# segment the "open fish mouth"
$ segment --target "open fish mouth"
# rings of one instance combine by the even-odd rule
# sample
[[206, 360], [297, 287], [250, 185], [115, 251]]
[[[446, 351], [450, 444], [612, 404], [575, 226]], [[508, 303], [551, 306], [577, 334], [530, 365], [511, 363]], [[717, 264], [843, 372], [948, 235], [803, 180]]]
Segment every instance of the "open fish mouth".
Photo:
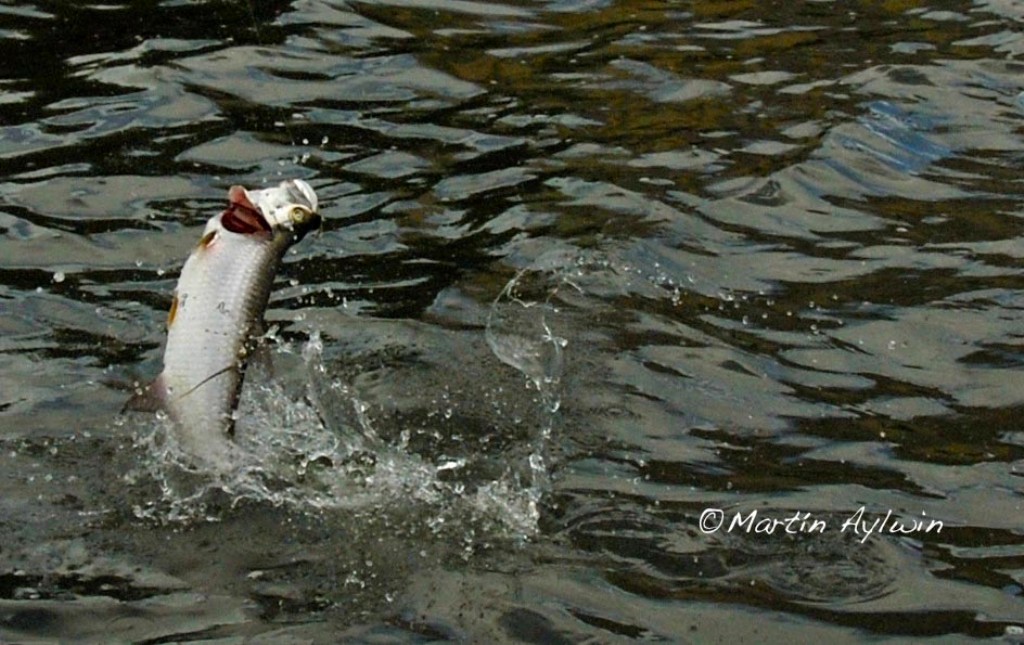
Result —
[[266, 218], [248, 197], [248, 192], [240, 186], [232, 186], [229, 191], [229, 205], [222, 215], [221, 224], [230, 232], [242, 234], [249, 234], [261, 232], [269, 232], [273, 229]]

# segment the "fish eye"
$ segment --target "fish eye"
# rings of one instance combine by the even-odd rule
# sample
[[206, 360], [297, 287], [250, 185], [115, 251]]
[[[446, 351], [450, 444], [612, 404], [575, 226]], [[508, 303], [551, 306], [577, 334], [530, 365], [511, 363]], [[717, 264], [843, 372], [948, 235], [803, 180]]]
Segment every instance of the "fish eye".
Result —
[[309, 219], [310, 211], [300, 206], [296, 206], [291, 209], [289, 216], [290, 220], [295, 223], [301, 223]]

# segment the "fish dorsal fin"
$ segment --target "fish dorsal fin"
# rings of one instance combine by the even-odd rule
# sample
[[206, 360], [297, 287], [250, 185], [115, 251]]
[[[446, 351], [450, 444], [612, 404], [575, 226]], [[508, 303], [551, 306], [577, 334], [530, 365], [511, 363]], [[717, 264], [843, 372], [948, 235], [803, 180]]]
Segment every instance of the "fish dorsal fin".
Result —
[[150, 412], [154, 412], [165, 409], [168, 394], [162, 373], [154, 381], [144, 388], [136, 392], [123, 406], [121, 412], [133, 411]]
[[232, 186], [228, 193], [229, 205], [221, 217], [221, 225], [230, 232], [242, 234], [250, 234], [270, 231], [271, 227], [263, 215], [249, 199], [244, 188], [240, 186]]

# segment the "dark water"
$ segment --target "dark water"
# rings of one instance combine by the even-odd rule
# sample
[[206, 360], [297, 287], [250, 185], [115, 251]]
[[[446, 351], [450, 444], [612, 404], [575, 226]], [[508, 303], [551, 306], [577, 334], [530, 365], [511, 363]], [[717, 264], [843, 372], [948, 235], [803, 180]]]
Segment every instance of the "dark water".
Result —
[[[168, 0], [157, 2], [0, 2], [0, 642], [288, 643], [386, 642], [715, 642], [1024, 640], [1024, 379], [1024, 207], [1023, 8], [1012, 1], [754, 2], [553, 0], [549, 2]], [[167, 308], [180, 265], [233, 184], [260, 187], [290, 177], [305, 177], [319, 193], [326, 225], [287, 256], [271, 302], [276, 377], [248, 383], [238, 438], [252, 458], [228, 478], [188, 470], [159, 419], [118, 417], [127, 384], [158, 371]], [[699, 528], [705, 509], [723, 509], [726, 525], [715, 533]], [[855, 533], [847, 522], [887, 518], [890, 532]]]

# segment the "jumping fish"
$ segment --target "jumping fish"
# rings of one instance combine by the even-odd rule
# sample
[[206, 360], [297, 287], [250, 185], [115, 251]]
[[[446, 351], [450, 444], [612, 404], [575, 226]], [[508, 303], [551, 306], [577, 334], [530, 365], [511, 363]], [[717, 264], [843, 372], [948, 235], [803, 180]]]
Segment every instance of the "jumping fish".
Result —
[[230, 465], [231, 438], [234, 432], [233, 414], [237, 405], [247, 362], [256, 338], [263, 334], [263, 317], [278, 266], [286, 250], [320, 223], [317, 195], [307, 183], [297, 178], [263, 190], [247, 190], [237, 185], [229, 188], [227, 209], [209, 220], [199, 243], [184, 264], [171, 303], [167, 321], [167, 336], [161, 375], [127, 402], [124, 410], [165, 411], [177, 427], [180, 446], [195, 459], [222, 469]]

